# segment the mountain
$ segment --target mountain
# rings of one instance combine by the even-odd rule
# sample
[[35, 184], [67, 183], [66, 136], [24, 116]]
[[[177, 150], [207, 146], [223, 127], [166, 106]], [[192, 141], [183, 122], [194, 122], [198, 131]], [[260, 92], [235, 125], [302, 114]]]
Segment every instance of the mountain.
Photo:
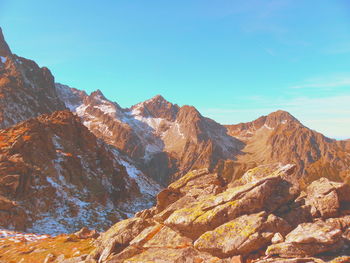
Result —
[[[202, 116], [193, 106], [180, 107], [167, 101], [159, 95], [125, 110], [116, 103], [109, 101], [99, 90], [90, 95], [79, 96], [81, 105], [76, 104], [74, 108], [78, 116], [82, 118], [84, 124], [98, 137], [129, 155], [133, 158], [141, 169], [163, 185], [166, 185], [193, 169], [205, 168], [225, 174], [225, 180], [233, 181], [241, 177], [246, 170], [262, 164], [279, 163], [293, 163], [297, 165], [297, 176], [307, 184], [323, 176], [332, 180], [350, 182], [350, 146], [349, 141], [336, 141], [306, 127], [290, 114], [284, 111], [278, 111], [259, 118], [251, 122], [232, 125], [221, 125], [210, 119]], [[64, 94], [72, 94], [61, 98], [64, 101], [75, 96], [76, 90], [65, 87]]]
[[107, 228], [114, 222], [132, 215], [141, 209], [149, 207], [153, 204], [154, 197], [161, 189], [159, 185], [144, 175], [135, 167], [129, 159], [114, 148], [97, 139], [86, 127], [82, 125], [79, 118], [67, 110], [55, 112], [49, 115], [45, 114], [0, 131], [0, 226], [10, 229], [25, 230], [30, 232], [52, 234], [72, 232], [86, 225], [93, 227], [100, 231]]
[[[146, 101], [125, 109], [121, 107], [116, 103], [109, 101], [99, 90], [84, 97], [81, 105], [72, 108], [85, 124], [96, 136], [113, 145], [136, 160], [141, 169], [151, 176], [157, 181], [164, 185], [183, 175], [192, 169], [205, 167], [214, 168], [220, 159], [233, 159], [243, 146], [240, 141], [228, 135], [225, 127], [208, 118], [203, 117], [193, 106], [180, 107], [165, 100], [162, 96], [158, 95]], [[76, 90], [58, 84], [57, 87], [62, 90], [60, 94], [72, 94], [60, 97], [69, 106], [70, 102], [76, 95]]]
[[350, 182], [350, 149], [347, 142], [330, 139], [317, 132], [306, 127], [302, 124], [294, 117], [287, 112], [283, 111], [277, 111], [251, 122], [234, 125], [227, 125], [228, 134], [244, 142], [245, 146], [242, 150], [242, 154], [238, 155], [234, 165], [236, 169], [234, 170], [233, 180], [241, 175], [243, 171], [261, 164], [266, 164], [278, 162], [285, 163], [293, 163], [297, 165], [297, 176], [307, 184], [321, 177], [326, 177], [332, 180]]
[[12, 53], [4, 39], [1, 28], [0, 29], [0, 128], [5, 128], [17, 123], [42, 114], [65, 109], [65, 105], [58, 97], [54, 83], [54, 78], [49, 70], [45, 67], [41, 68], [33, 61], [17, 56]]

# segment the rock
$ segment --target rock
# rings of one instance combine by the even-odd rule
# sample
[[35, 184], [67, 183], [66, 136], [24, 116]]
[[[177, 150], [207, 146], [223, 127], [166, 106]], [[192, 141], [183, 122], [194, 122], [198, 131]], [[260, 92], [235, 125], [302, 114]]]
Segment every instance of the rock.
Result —
[[66, 258], [65, 259], [65, 255], [62, 254], [60, 255], [56, 258], [55, 262], [59, 263], [63, 263], [64, 262]]
[[123, 261], [110, 261], [110, 263], [125, 262], [125, 263], [136, 262], [142, 263], [143, 262], [151, 262], [174, 263], [202, 263], [206, 262], [218, 263], [223, 262], [218, 258], [214, 257], [206, 253], [201, 253], [190, 247], [188, 248], [175, 249], [171, 248], [152, 248], [148, 249], [143, 252]]
[[147, 229], [140, 233], [140, 235], [130, 242], [130, 246], [131, 245], [144, 248], [155, 248], [160, 247], [175, 248], [183, 248], [192, 246], [192, 240], [188, 238], [183, 236], [179, 233], [166, 226], [163, 226], [158, 224], [155, 226], [149, 228], [151, 229]]
[[[159, 195], [157, 206], [138, 213], [136, 217], [119, 222], [94, 242], [97, 248], [87, 259], [93, 259], [100, 263], [141, 262], [215, 262], [228, 263], [232, 261], [250, 263], [254, 262], [267, 263], [271, 262], [288, 263], [304, 263], [308, 262], [323, 263], [323, 259], [315, 257], [324, 252], [331, 252], [339, 255], [346, 252], [349, 237], [350, 215], [344, 215], [344, 197], [336, 190], [340, 202], [339, 211], [339, 217], [322, 220], [312, 215], [311, 210], [314, 205], [306, 202], [312, 193], [307, 191], [300, 193], [298, 188], [289, 177], [289, 170], [277, 166], [276, 171], [270, 170], [264, 178], [262, 172], [263, 168], [257, 169], [259, 176], [244, 179], [244, 184], [231, 184], [227, 187], [215, 183], [221, 180], [216, 174], [208, 171], [200, 172], [196, 171], [189, 174], [173, 184]], [[210, 188], [210, 184], [215, 185], [216, 191]], [[209, 185], [205, 185], [206, 180], [211, 181]], [[343, 189], [337, 185], [334, 189]]]
[[284, 241], [284, 237], [278, 232], [277, 233], [276, 232], [271, 240], [272, 243], [275, 244], [280, 243]]
[[342, 257], [338, 257], [328, 262], [331, 263], [349, 263], [350, 261], [350, 256], [340, 256]]
[[279, 176], [269, 177], [241, 186], [230, 188], [223, 192], [216, 195], [209, 195], [196, 202], [190, 204], [172, 213], [164, 222], [167, 225], [180, 231], [185, 235], [195, 239], [203, 232], [211, 230], [224, 223], [244, 214], [254, 213], [265, 210], [271, 212], [277, 209], [282, 205], [295, 197], [297, 191], [286, 181]]
[[117, 254], [127, 247], [131, 241], [145, 229], [155, 223], [153, 223], [143, 219], [135, 217], [130, 219], [124, 220], [116, 224], [98, 238], [96, 242], [98, 249], [94, 253], [93, 258], [98, 259], [101, 261], [105, 260], [113, 253]]
[[245, 255], [264, 247], [269, 244], [274, 235], [275, 232], [282, 232], [287, 233], [291, 227], [282, 219], [272, 215], [268, 216], [265, 211], [260, 213], [249, 215], [244, 215], [218, 227], [212, 231], [207, 232], [202, 235], [195, 241], [194, 245], [198, 250], [207, 252], [218, 257], [229, 257], [235, 255]]
[[[86, 260], [88, 255], [80, 255], [82, 256], [74, 257], [67, 259], [64, 260], [60, 263], [89, 263], [89, 261], [90, 260]], [[92, 262], [90, 261], [92, 263], [94, 262]]]
[[301, 224], [295, 229], [287, 235], [283, 243], [276, 244], [269, 246], [266, 252], [267, 255], [278, 255], [282, 257], [304, 257], [316, 255], [320, 253], [332, 251], [336, 250], [340, 248], [344, 245], [344, 241], [342, 237], [342, 232], [340, 228], [336, 228], [331, 224], [320, 220], [313, 223], [305, 223]]
[[52, 253], [48, 254], [44, 260], [44, 262], [42, 263], [49, 263], [54, 261], [56, 257], [52, 254], [50, 254]]
[[99, 235], [96, 230], [90, 230], [86, 227], [83, 227], [82, 229], [75, 233], [73, 234], [75, 235], [80, 239], [85, 239], [94, 238], [94, 239], [98, 237]]
[[232, 257], [231, 258], [229, 262], [232, 263], [243, 263], [243, 257], [240, 255]]
[[144, 219], [148, 219], [153, 217], [155, 214], [157, 210], [156, 207], [151, 207], [153, 208], [143, 210], [139, 212], [138, 211], [135, 215], [135, 217], [139, 217]]
[[325, 262], [316, 259], [316, 261], [312, 258], [267, 258], [269, 259], [264, 259], [253, 262], [256, 263], [323, 263]]
[[344, 184], [332, 182], [325, 178], [322, 178], [310, 184], [307, 188], [307, 194], [306, 203], [311, 205], [315, 208], [314, 211], [314, 216], [317, 216], [317, 212], [323, 218], [338, 217], [339, 213], [340, 206], [342, 201], [346, 201], [347, 198], [345, 194], [343, 194], [345, 190], [348, 186]]
[[179, 190], [175, 189], [167, 188], [163, 190], [157, 195], [157, 212], [159, 213], [171, 204], [178, 200], [182, 195]]
[[17, 207], [17, 206], [16, 202], [10, 200], [5, 197], [4, 197], [0, 195], [0, 210], [11, 210], [13, 208]]

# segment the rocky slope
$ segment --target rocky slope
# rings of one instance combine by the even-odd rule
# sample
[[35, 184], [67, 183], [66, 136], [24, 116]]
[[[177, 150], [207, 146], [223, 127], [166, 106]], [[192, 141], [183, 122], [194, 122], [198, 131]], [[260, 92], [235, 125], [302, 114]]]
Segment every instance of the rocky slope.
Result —
[[350, 149], [346, 141], [338, 141], [330, 139], [317, 132], [310, 129], [301, 124], [299, 121], [287, 112], [282, 111], [278, 111], [251, 122], [226, 126], [229, 134], [245, 143], [245, 147], [242, 150], [242, 154], [238, 155], [235, 164], [233, 179], [238, 178], [245, 170], [261, 164], [267, 164], [276, 162], [289, 163], [293, 163], [297, 165], [297, 176], [307, 184], [321, 177], [326, 177], [332, 180], [350, 182]]
[[294, 180], [296, 171], [295, 165], [272, 164], [260, 166], [246, 172], [235, 184], [225, 185], [221, 177], [216, 173], [211, 173], [206, 169], [192, 171], [159, 193], [155, 207], [137, 213], [135, 217], [118, 222], [94, 241], [92, 252], [76, 257], [70, 255], [65, 259], [57, 252], [52, 258], [52, 262], [68, 263], [73, 262], [103, 263], [134, 262], [215, 262], [232, 263], [247, 262], [267, 263], [272, 262], [287, 263], [306, 262], [310, 263], [339, 262], [350, 262], [350, 208], [349, 185], [333, 182], [323, 177], [315, 181], [302, 191], [298, 182]]
[[[151, 99], [133, 106], [128, 109], [123, 109], [116, 103], [108, 101], [99, 90], [88, 96], [78, 96], [84, 98], [81, 105], [77, 107], [77, 104], [70, 108], [76, 112], [78, 116], [82, 118], [84, 124], [98, 137], [134, 158], [143, 170], [164, 185], [181, 176], [191, 169], [206, 167], [214, 169], [219, 159], [233, 159], [243, 145], [239, 140], [227, 135], [226, 128], [212, 120], [204, 117], [193, 107], [189, 106], [180, 107], [169, 102], [159, 95]], [[72, 98], [76, 98], [76, 90], [58, 84], [59, 94], [66, 94], [60, 96], [67, 106], [71, 105]]]
[[45, 67], [41, 68], [33, 61], [14, 55], [11, 51], [4, 39], [1, 28], [0, 29], [0, 128], [5, 128], [17, 123], [42, 114], [65, 109], [65, 105], [58, 97], [54, 83], [54, 78], [49, 70]]
[[119, 220], [131, 215], [141, 209], [152, 205], [154, 197], [160, 189], [159, 185], [141, 173], [132, 163], [129, 159], [112, 147], [97, 139], [86, 127], [82, 125], [79, 118], [67, 110], [56, 112], [50, 115], [45, 115], [23, 122], [4, 130], [0, 130], [0, 224], [1, 228], [16, 229], [48, 234], [72, 232], [86, 225], [97, 229], [102, 230]]

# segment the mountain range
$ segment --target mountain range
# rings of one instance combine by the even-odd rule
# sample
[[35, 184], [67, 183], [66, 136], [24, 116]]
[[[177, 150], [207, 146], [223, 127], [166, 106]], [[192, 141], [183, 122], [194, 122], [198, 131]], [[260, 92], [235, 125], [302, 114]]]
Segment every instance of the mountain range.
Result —
[[[305, 126], [289, 113], [280, 110], [247, 123], [224, 125], [204, 116], [194, 106], [173, 104], [160, 95], [126, 108], [106, 98], [100, 90], [89, 93], [56, 82], [49, 69], [38, 66], [35, 62], [13, 54], [8, 46], [0, 28], [0, 228], [52, 235], [74, 232], [86, 226], [103, 232], [120, 220], [116, 227], [110, 229], [96, 242], [97, 250], [89, 256], [91, 262], [121, 262], [149, 250], [159, 247], [158, 240], [146, 249], [144, 245], [156, 235], [171, 236], [176, 244], [191, 249], [185, 253], [198, 257], [198, 261], [183, 261], [187, 254], [180, 254], [180, 258], [165, 262], [211, 262], [239, 254], [249, 258], [254, 251], [265, 251], [275, 233], [285, 236], [301, 224], [311, 222], [316, 218], [328, 219], [347, 214], [347, 204], [350, 198], [344, 197], [344, 190], [350, 182], [350, 140], [333, 140]], [[209, 244], [209, 232], [221, 227], [212, 239], [216, 242], [231, 220], [241, 224], [260, 222], [255, 233], [265, 237], [249, 242], [250, 249], [244, 248], [243, 243], [237, 247], [214, 246]], [[315, 185], [319, 188], [329, 185], [329, 192], [320, 192], [320, 197], [333, 191], [339, 205], [336, 211], [324, 212], [318, 203], [312, 199], [316, 192]], [[290, 255], [277, 247], [269, 247], [267, 255]], [[230, 210], [227, 205], [233, 202], [241, 202], [239, 210]], [[304, 212], [299, 221], [291, 218], [291, 213]], [[151, 256], [143, 255], [137, 262], [148, 262]], [[312, 256], [327, 250], [317, 250]], [[307, 210], [300, 202], [310, 206]], [[117, 233], [126, 239], [116, 238]], [[198, 251], [208, 253], [201, 256]], [[260, 198], [262, 203], [254, 203]]]

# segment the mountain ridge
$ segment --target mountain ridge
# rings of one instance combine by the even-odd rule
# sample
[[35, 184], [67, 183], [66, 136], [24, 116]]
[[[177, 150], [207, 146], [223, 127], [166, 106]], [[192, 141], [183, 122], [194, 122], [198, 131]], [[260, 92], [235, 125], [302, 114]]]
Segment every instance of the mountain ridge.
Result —
[[[153, 177], [164, 185], [180, 177], [192, 169], [197, 169], [205, 167], [213, 170], [218, 169], [227, 173], [231, 173], [230, 181], [240, 177], [245, 171], [258, 165], [278, 162], [287, 163], [291, 161], [297, 163], [300, 178], [308, 182], [317, 178], [317, 173], [321, 173], [335, 181], [350, 181], [350, 173], [347, 167], [350, 163], [348, 141], [336, 141], [308, 128], [287, 111], [279, 110], [250, 122], [231, 125], [222, 125], [209, 118], [204, 117], [195, 107], [186, 105], [180, 107], [167, 101], [160, 94], [151, 98], [123, 110], [117, 103], [114, 110], [105, 112], [97, 111], [89, 99], [85, 100], [86, 105], [81, 107], [82, 111], [78, 112], [79, 117], [97, 120], [96, 127], [103, 128], [105, 133], [102, 137], [110, 144], [138, 159], [141, 167], [148, 166], [146, 173], [151, 174], [161, 170], [165, 171]], [[162, 160], [167, 164], [160, 169], [157, 165], [153, 168], [149, 168], [151, 164], [160, 162]], [[123, 139], [119, 140], [114, 134], [112, 140], [109, 134], [113, 134], [108, 127], [113, 127], [115, 134], [119, 134]], [[103, 103], [110, 105], [115, 105], [103, 96]], [[197, 156], [198, 145], [202, 154]], [[163, 159], [158, 159], [156, 154], [161, 154]], [[99, 131], [95, 130], [95, 135], [100, 136]]]

